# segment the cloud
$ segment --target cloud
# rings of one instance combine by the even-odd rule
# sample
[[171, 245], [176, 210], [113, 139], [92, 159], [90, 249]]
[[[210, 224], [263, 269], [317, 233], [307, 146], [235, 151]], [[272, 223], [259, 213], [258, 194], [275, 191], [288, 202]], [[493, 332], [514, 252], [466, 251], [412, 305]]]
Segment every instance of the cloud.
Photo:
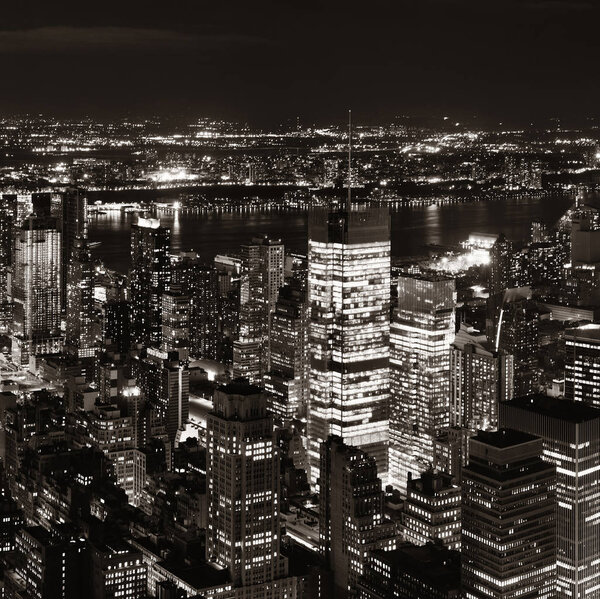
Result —
[[127, 27], [76, 27], [55, 26], [7, 31], [0, 31], [0, 54], [69, 54], [74, 52], [95, 53], [113, 52], [124, 53], [162, 53], [167, 51], [176, 52], [197, 49], [208, 49], [234, 45], [260, 44], [265, 43], [264, 39], [240, 35], [215, 35], [197, 34], [165, 29], [150, 29]]

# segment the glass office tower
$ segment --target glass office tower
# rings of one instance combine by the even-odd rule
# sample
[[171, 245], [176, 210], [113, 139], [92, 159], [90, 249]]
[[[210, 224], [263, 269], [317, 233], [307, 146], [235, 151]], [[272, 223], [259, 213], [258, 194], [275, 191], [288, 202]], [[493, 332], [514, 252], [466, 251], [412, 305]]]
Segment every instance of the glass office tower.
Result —
[[316, 485], [319, 474], [319, 446], [331, 434], [341, 437], [346, 444], [357, 446], [376, 458], [380, 478], [387, 481], [387, 465], [389, 377], [390, 247], [390, 220], [387, 208], [370, 207], [341, 210], [314, 209], [309, 216], [308, 280], [310, 387], [308, 429], [308, 445], [311, 484]]

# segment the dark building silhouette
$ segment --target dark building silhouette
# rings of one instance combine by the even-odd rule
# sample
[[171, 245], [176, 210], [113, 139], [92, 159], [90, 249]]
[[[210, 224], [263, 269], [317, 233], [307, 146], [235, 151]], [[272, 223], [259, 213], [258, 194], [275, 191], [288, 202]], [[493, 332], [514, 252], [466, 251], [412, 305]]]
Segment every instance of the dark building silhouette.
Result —
[[432, 544], [420, 546], [405, 543], [391, 551], [374, 551], [370, 553], [359, 587], [358, 598], [365, 599], [459, 599], [461, 595], [460, 566], [460, 553]]
[[384, 497], [381, 481], [378, 477], [376, 460], [361, 449], [345, 444], [339, 437], [331, 436], [321, 447], [319, 527], [319, 538], [320, 550], [332, 575], [335, 596], [347, 597], [355, 593], [370, 551], [377, 549], [392, 549], [396, 541], [394, 526], [383, 514]]
[[598, 490], [600, 485], [600, 411], [581, 402], [575, 402], [538, 395], [533, 395], [514, 399], [500, 405], [499, 419], [500, 425], [541, 437], [543, 441], [543, 459], [556, 467], [557, 523], [557, 555], [558, 597], [582, 599], [593, 596], [599, 591], [600, 575], [597, 565], [600, 561], [599, 510]]
[[556, 474], [554, 466], [542, 460], [543, 443], [541, 438], [511, 429], [501, 429], [495, 432], [481, 432], [470, 441], [469, 464], [462, 471], [462, 583], [464, 596], [470, 599], [524, 597], [534, 599], [555, 597], [556, 581]]

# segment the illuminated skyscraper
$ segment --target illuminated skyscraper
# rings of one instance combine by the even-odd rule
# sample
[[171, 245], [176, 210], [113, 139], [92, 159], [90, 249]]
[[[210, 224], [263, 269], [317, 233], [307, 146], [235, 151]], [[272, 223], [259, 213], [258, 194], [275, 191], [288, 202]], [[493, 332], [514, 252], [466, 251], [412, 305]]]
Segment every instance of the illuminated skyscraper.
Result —
[[173, 286], [170, 291], [163, 293], [162, 298], [162, 306], [161, 310], [162, 326], [161, 330], [162, 334], [161, 345], [161, 349], [165, 352], [177, 352], [180, 361], [184, 362], [188, 360], [189, 354], [189, 343], [190, 329], [189, 324], [190, 300], [188, 296], [183, 294], [177, 286]]
[[594, 324], [589, 324], [575, 328], [567, 329], [565, 333], [566, 356], [565, 363], [565, 398], [576, 401], [581, 401], [600, 409], [600, 325]]
[[514, 372], [513, 378], [514, 396], [520, 396], [534, 392], [538, 378], [537, 369], [537, 355], [539, 348], [539, 311], [535, 303], [530, 301], [525, 297], [519, 297], [523, 290], [513, 289], [504, 294], [495, 335], [495, 349], [503, 351], [513, 356]]
[[280, 240], [274, 240], [266, 236], [253, 239], [250, 244], [242, 246], [242, 267], [240, 297], [239, 335], [233, 346], [233, 377], [244, 377], [254, 384], [262, 384], [263, 376], [268, 369], [269, 361], [269, 342], [270, 316], [274, 309], [280, 288], [284, 282], [284, 247]]
[[502, 233], [493, 245], [490, 251], [490, 266], [489, 293], [490, 297], [504, 293], [505, 290], [513, 286], [511, 268], [512, 263], [513, 247], [511, 243]]
[[12, 307], [10, 302], [8, 292], [8, 274], [12, 264], [12, 255], [13, 233], [16, 225], [17, 207], [17, 199], [15, 195], [2, 194], [0, 201], [0, 331], [5, 332], [8, 328], [12, 319]]
[[93, 332], [94, 318], [93, 273], [93, 267], [90, 252], [85, 238], [78, 238], [74, 240], [67, 271], [66, 328], [65, 348], [79, 358], [93, 357], [95, 353], [95, 340]]
[[16, 232], [14, 250], [14, 265], [11, 292], [14, 305], [13, 328], [13, 361], [20, 365], [28, 365], [30, 356], [42, 353], [52, 353], [60, 351], [62, 344], [60, 325], [61, 317], [61, 236], [56, 219], [32, 216], [27, 218]]
[[575, 402], [538, 395], [531, 395], [500, 404], [499, 425], [541, 437], [543, 441], [543, 459], [556, 466], [557, 532], [557, 554], [558, 598], [587, 599], [600, 597], [600, 497], [600, 411], [581, 402]]
[[74, 252], [78, 254], [80, 250], [76, 243], [76, 240], [87, 240], [88, 236], [88, 219], [87, 210], [88, 204], [87, 199], [80, 190], [71, 190], [61, 196], [62, 214], [61, 216], [62, 226], [61, 230], [62, 234], [62, 289], [63, 305], [65, 308], [68, 300], [69, 265]]
[[556, 476], [554, 467], [541, 459], [543, 441], [538, 437], [513, 430], [502, 429], [496, 432], [482, 432], [471, 440], [469, 465], [463, 469], [462, 539], [462, 575], [463, 591], [465, 599], [504, 599], [522, 597], [550, 599], [556, 597]]
[[220, 333], [219, 304], [218, 273], [214, 266], [203, 264], [195, 254], [180, 254], [173, 272], [173, 282], [181, 285], [183, 293], [189, 297], [190, 322], [189, 343], [191, 356], [198, 358], [217, 359], [217, 351], [219, 343]]
[[216, 389], [214, 396], [214, 409], [207, 417], [207, 481], [208, 527], [206, 535], [206, 558], [229, 569], [234, 586], [258, 585], [284, 577], [287, 573], [287, 561], [280, 554], [280, 518], [279, 509], [280, 491], [279, 456], [274, 437], [272, 417], [268, 414], [266, 397], [260, 388], [237, 382]]
[[308, 447], [311, 484], [317, 485], [319, 473], [320, 444], [332, 434], [341, 437], [346, 444], [360, 447], [376, 459], [380, 478], [387, 481], [389, 370], [390, 252], [390, 223], [387, 208], [370, 208], [334, 211], [315, 209], [309, 214], [308, 282], [310, 386], [308, 424]]
[[370, 551], [377, 549], [394, 549], [396, 541], [394, 524], [385, 518], [383, 511], [384, 497], [375, 459], [358, 448], [344, 444], [339, 437], [331, 437], [321, 445], [319, 529], [320, 550], [329, 568], [332, 572], [335, 596], [348, 597], [357, 587]]
[[502, 351], [493, 351], [485, 334], [479, 334], [473, 329], [462, 324], [450, 348], [450, 396], [451, 400], [450, 425], [466, 428], [474, 434], [479, 430], [492, 430], [497, 427], [498, 413], [498, 403], [513, 398], [513, 361], [512, 356]]
[[132, 225], [131, 236], [131, 254], [132, 258], [131, 275], [132, 330], [134, 342], [149, 346], [159, 347], [161, 339], [161, 321], [162, 294], [169, 289], [171, 280], [171, 267], [169, 255], [170, 241], [170, 230], [160, 226], [160, 221], [156, 219], [148, 219], [140, 217], [137, 223]]
[[296, 417], [305, 415], [308, 398], [308, 369], [307, 358], [308, 324], [306, 304], [306, 293], [297, 286], [286, 285], [280, 289], [275, 309], [271, 316], [270, 349], [270, 370], [265, 376], [265, 387], [271, 398], [271, 409], [281, 420], [288, 421]]
[[436, 276], [417, 275], [400, 277], [398, 281], [398, 304], [391, 327], [391, 357], [392, 397], [390, 415], [390, 483], [405, 494], [408, 474], [416, 476], [433, 465], [433, 446], [435, 437], [449, 425], [450, 402], [449, 397], [450, 346], [455, 334], [455, 310], [456, 296], [454, 279]]

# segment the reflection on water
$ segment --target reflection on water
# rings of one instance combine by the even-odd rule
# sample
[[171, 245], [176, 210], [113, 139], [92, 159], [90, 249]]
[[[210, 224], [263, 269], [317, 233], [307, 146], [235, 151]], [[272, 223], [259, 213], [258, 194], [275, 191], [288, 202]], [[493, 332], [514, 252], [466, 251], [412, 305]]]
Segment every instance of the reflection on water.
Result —
[[[495, 233], [504, 232], [506, 236], [514, 240], [526, 239], [529, 235], [531, 221], [540, 218], [552, 225], [573, 202], [565, 197], [547, 198], [513, 198], [497, 201], [398, 208], [392, 214], [392, 253], [396, 256], [409, 256], [423, 253], [427, 244], [452, 245], [466, 239], [471, 232]], [[208, 261], [216, 254], [238, 250], [240, 245], [255, 235], [266, 234], [273, 237], [280, 237], [290, 251], [307, 252], [307, 220], [305, 212], [277, 210], [263, 211], [253, 210], [234, 212], [188, 213], [163, 215], [161, 221], [172, 230], [172, 251], [195, 251]], [[94, 249], [94, 257], [103, 259], [108, 267], [125, 272], [129, 265], [129, 239], [130, 225], [136, 215], [115, 212], [92, 216], [89, 229], [91, 241], [101, 241], [101, 245]]]

